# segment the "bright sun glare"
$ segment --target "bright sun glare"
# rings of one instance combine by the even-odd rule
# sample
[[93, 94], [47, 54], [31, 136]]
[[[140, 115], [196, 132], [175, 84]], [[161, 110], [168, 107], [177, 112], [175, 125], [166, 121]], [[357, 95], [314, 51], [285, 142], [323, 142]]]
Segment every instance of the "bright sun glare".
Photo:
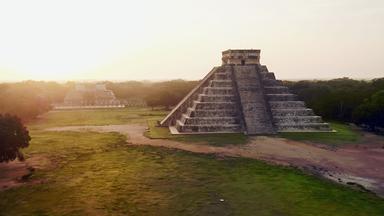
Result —
[[27, 79], [46, 80], [67, 80], [90, 79], [100, 80], [185, 79], [199, 79], [210, 70], [212, 66], [220, 64], [220, 52], [230, 48], [256, 48], [262, 50], [262, 62], [273, 67], [281, 79], [328, 78], [348, 76], [358, 78], [379, 77], [382, 73], [382, 56], [384, 32], [382, 26], [384, 1], [374, 0], [367, 4], [362, 0], [344, 1], [304, 1], [300, 0], [284, 1], [256, 1], [242, 0], [234, 5], [232, 1], [220, 0], [207, 1], [197, 0], [178, 1], [174, 0], [157, 1], [153, 0], [141, 1], [55, 1], [41, 0], [39, 1], [1, 1], [0, 6], [0, 24], [2, 31], [0, 35], [0, 80], [23, 80]]

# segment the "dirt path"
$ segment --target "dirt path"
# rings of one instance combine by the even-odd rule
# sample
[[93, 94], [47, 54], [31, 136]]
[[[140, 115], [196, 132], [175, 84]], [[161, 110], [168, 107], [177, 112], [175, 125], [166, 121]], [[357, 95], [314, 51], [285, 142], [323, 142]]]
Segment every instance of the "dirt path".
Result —
[[[146, 129], [146, 125], [140, 125], [130, 124], [128, 125], [86, 126], [74, 126], [54, 128], [50, 128], [51, 131], [82, 131], [87, 130], [101, 132], [118, 132], [127, 136], [128, 138], [127, 142], [132, 145], [147, 145], [178, 149], [198, 153], [219, 154], [229, 156], [252, 158], [280, 164], [298, 167], [343, 184], [362, 186], [367, 189], [373, 191], [379, 195], [384, 196], [384, 148], [384, 139], [375, 139], [375, 145], [365, 145], [368, 147], [354, 146], [349, 146], [333, 150], [301, 142], [278, 138], [263, 136], [253, 137], [247, 145], [237, 146], [228, 145], [224, 147], [211, 146], [203, 143], [196, 143], [192, 144], [168, 140], [156, 139], [150, 139], [142, 135]], [[374, 138], [370, 137], [371, 141]]]
[[0, 191], [6, 189], [23, 185], [27, 183], [30, 184], [34, 184], [42, 182], [42, 180], [26, 181], [29, 176], [32, 175], [35, 169], [45, 169], [51, 165], [48, 159], [42, 156], [34, 156], [29, 158], [25, 161], [20, 161], [16, 160], [11, 162], [5, 163], [0, 163]]
[[22, 180], [22, 176], [25, 176], [31, 173], [28, 169], [28, 168], [24, 162], [16, 161], [11, 161], [13, 162], [5, 163], [0, 163], [0, 191], [8, 188], [17, 186], [23, 184]]

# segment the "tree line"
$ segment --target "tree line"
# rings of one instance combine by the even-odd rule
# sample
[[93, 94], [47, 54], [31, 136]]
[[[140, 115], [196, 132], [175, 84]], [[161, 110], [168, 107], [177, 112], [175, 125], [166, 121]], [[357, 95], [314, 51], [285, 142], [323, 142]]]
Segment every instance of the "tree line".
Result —
[[298, 95], [300, 99], [306, 102], [307, 106], [313, 109], [317, 115], [324, 117], [326, 119], [354, 123], [367, 128], [371, 130], [375, 130], [379, 127], [384, 127], [384, 78], [369, 80], [355, 80], [347, 78], [341, 78], [339, 79], [328, 80], [294, 81], [285, 81], [284, 83], [290, 88], [292, 92]]
[[141, 82], [137, 81], [117, 82], [106, 82], [106, 87], [114, 92], [115, 96], [120, 99], [139, 98], [143, 99], [149, 107], [155, 108], [156, 107], [162, 107], [166, 109], [176, 105], [194, 86], [198, 84], [198, 81], [188, 81], [179, 79], [177, 80], [166, 81], [158, 82]]
[[[314, 110], [316, 114], [322, 116], [326, 119], [347, 122], [353, 122], [360, 125], [374, 130], [378, 127], [383, 127], [383, 104], [384, 78], [369, 80], [355, 80], [347, 78], [339, 78], [341, 79], [323, 80], [284, 81], [284, 84], [290, 88], [292, 92], [298, 95], [301, 100], [305, 101], [308, 106]], [[51, 109], [51, 104], [62, 102], [67, 92], [76, 86], [74, 82], [59, 83], [55, 82], [31, 81], [14, 83], [6, 83], [0, 84], [0, 113], [8, 113], [19, 116], [23, 120], [29, 120]], [[103, 82], [107, 88], [113, 91], [118, 99], [124, 99], [139, 98], [145, 100], [148, 106], [153, 107], [162, 107], [168, 109], [177, 104], [199, 81], [171, 80], [172, 81], [152, 82], [129, 81], [125, 82]]]
[[[74, 82], [59, 83], [57, 82], [31, 81], [23, 81], [25, 82], [9, 83], [0, 83], [0, 114], [8, 113], [17, 116], [25, 121], [35, 118], [39, 115], [44, 113], [52, 109], [52, 104], [57, 103], [62, 103], [66, 94], [76, 86]], [[178, 103], [199, 81], [171, 80], [172, 81], [152, 82], [141, 82], [137, 81], [117, 82], [100, 82], [106, 85], [107, 89], [112, 90], [118, 99], [126, 99], [137, 98], [145, 100], [148, 106], [168, 108]]]
[[[384, 129], [384, 78], [369, 80], [355, 80], [347, 78], [336, 79], [323, 81], [312, 80], [310, 81], [284, 81], [284, 84], [294, 93], [319, 115], [329, 120], [334, 120], [346, 122], [352, 122], [373, 131], [379, 128]], [[23, 159], [23, 155], [20, 149], [28, 146], [30, 139], [29, 132], [24, 126], [22, 122], [35, 118], [39, 115], [48, 111], [52, 108], [51, 103], [61, 103], [68, 91], [74, 88], [75, 82], [60, 83], [54, 82], [25, 81], [17, 83], [6, 83], [0, 84], [0, 162], [5, 162], [13, 160], [16, 158]], [[104, 82], [108, 88], [114, 92], [118, 99], [141, 98], [145, 100], [148, 106], [153, 107], [162, 107], [168, 109], [178, 103], [193, 87], [197, 85], [198, 81], [171, 80], [173, 81], [155, 82], [139, 82], [135, 81], [121, 82]]]
[[71, 83], [65, 84], [61, 84], [53, 82], [24, 81], [26, 82], [10, 83], [4, 83], [0, 84], [0, 113], [7, 113], [11, 114], [16, 115], [25, 121], [32, 119], [41, 114], [51, 109], [51, 104], [59, 101], [63, 98], [66, 93], [67, 89], [71, 88]]

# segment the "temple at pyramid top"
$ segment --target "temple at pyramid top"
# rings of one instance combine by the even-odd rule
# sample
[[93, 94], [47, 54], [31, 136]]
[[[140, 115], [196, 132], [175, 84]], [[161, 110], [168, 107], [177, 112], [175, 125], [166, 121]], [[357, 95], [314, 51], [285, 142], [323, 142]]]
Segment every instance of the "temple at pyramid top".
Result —
[[227, 50], [222, 52], [222, 65], [226, 65], [227, 64], [232, 65], [236, 65], [255, 64], [260, 64], [260, 50], [256, 50], [251, 49], [247, 50]]
[[269, 72], [266, 66], [260, 64], [260, 50], [234, 50], [230, 49], [222, 52], [222, 65], [215, 67], [202, 79], [200, 83], [183, 98], [179, 103], [160, 123], [161, 126], [169, 127], [172, 134], [209, 133], [243, 133], [251, 135], [264, 134], [274, 134], [280, 132], [329, 132], [331, 130], [328, 124], [323, 122], [321, 117], [315, 115], [312, 109], [307, 108], [304, 102], [299, 100], [296, 95], [291, 93], [287, 87], [285, 87], [281, 81], [276, 80], [273, 72]]

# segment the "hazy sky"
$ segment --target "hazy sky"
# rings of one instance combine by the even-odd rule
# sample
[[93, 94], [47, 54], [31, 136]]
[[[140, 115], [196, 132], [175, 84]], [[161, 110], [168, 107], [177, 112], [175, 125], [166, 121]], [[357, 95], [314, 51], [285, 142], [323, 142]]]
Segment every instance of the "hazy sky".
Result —
[[31, 1], [5, 0], [0, 2], [0, 80], [24, 80], [28, 79], [43, 80], [135, 80], [200, 79], [214, 67], [221, 64], [221, 51], [228, 49], [245, 48], [261, 49], [261, 61], [280, 79], [334, 78], [338, 77], [367, 78], [384, 77], [384, 0], [231, 0], [171, 0], [99, 1], [95, 0]]

